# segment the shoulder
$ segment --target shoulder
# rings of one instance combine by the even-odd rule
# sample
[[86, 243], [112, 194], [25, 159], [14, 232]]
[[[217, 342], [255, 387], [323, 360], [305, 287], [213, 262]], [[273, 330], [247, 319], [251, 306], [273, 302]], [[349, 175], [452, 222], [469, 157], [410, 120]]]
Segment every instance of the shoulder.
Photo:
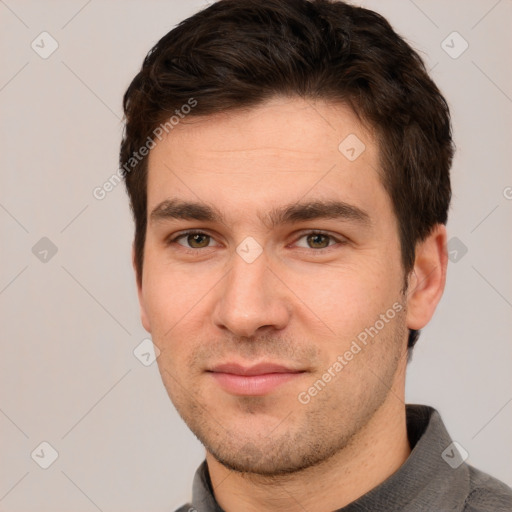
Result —
[[469, 465], [468, 465], [470, 480], [470, 491], [464, 505], [464, 512], [486, 512], [490, 511], [497, 512], [512, 512], [512, 489], [501, 481]]

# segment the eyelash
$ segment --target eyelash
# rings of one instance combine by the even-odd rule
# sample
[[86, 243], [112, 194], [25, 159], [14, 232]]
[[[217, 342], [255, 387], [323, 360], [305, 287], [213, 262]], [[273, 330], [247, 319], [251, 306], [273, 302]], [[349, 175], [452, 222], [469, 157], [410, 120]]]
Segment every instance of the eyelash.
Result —
[[[344, 245], [349, 242], [346, 240], [341, 240], [326, 232], [313, 230], [301, 233], [295, 242], [305, 237], [312, 235], [319, 235], [327, 237], [337, 243], [320, 249], [300, 247], [299, 249], [312, 251], [316, 253], [324, 253], [331, 250], [336, 246]], [[198, 230], [187, 230], [167, 240], [165, 245], [170, 245], [175, 244], [179, 245], [181, 249], [190, 254], [198, 254], [199, 251], [210, 248], [211, 247], [199, 248], [190, 248], [177, 243], [179, 239], [192, 235], [205, 235], [211, 238], [215, 238], [205, 232]]]

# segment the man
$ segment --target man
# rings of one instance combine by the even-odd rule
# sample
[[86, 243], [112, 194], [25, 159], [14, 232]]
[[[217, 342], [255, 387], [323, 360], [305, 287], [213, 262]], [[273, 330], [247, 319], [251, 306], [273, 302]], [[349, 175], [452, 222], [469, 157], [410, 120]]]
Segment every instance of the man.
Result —
[[445, 226], [451, 194], [449, 174], [453, 153], [448, 106], [417, 55], [377, 13], [342, 3], [323, 0], [222, 0], [181, 23], [154, 46], [124, 97], [126, 128], [120, 155], [135, 221], [133, 257], [143, 324], [159, 350], [158, 365], [166, 390], [183, 419], [206, 448], [206, 459], [195, 475], [192, 502], [179, 510], [223, 511], [499, 511], [512, 510], [512, 489], [463, 462], [434, 408], [404, 404], [406, 363], [421, 329], [429, 322], [444, 290], [447, 262]]

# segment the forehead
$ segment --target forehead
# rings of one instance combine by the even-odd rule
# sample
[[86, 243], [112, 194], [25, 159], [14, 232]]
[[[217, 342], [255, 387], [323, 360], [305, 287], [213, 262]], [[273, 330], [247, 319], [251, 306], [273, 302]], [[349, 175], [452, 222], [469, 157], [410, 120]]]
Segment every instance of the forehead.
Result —
[[293, 98], [277, 98], [249, 110], [230, 111], [210, 116], [185, 118], [150, 151], [148, 163], [148, 211], [150, 212], [163, 201], [174, 198], [208, 204], [218, 210], [233, 214], [258, 213], [253, 218], [261, 221], [270, 207], [303, 200], [342, 201], [374, 216], [392, 208], [379, 178], [378, 148], [375, 139], [347, 106], [323, 102]]

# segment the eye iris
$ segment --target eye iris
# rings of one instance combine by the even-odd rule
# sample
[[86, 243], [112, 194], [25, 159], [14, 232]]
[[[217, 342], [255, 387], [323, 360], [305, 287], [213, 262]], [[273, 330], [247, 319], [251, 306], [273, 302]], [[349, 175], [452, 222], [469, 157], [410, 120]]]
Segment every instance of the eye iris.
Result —
[[211, 238], [207, 235], [201, 234], [190, 234], [192, 235], [188, 235], [187, 240], [190, 246], [194, 248], [200, 248], [207, 247], [209, 243], [209, 238]]
[[328, 246], [329, 245], [329, 241], [327, 236], [326, 235], [318, 234], [312, 234], [307, 237], [308, 244], [313, 248], [324, 248]]

